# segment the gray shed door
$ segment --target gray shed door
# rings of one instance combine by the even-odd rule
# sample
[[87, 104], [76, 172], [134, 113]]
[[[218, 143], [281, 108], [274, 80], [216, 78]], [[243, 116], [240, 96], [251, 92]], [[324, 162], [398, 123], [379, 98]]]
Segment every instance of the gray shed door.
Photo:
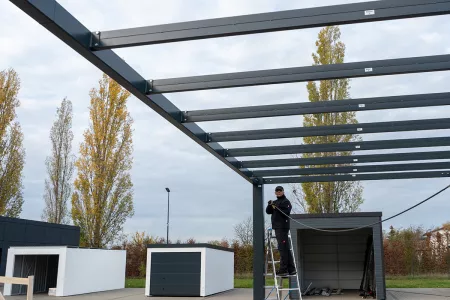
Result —
[[150, 295], [155, 296], [200, 296], [201, 260], [201, 252], [169, 252], [165, 253], [151, 253], [150, 286]]
[[302, 282], [307, 286], [311, 281], [313, 286], [318, 287], [340, 288], [347, 289], [359, 289], [363, 273], [367, 239], [370, 233], [370, 230], [361, 230], [352, 232], [340, 233], [326, 233], [316, 232], [309, 230], [301, 230], [301, 235], [303, 270], [304, 281]]

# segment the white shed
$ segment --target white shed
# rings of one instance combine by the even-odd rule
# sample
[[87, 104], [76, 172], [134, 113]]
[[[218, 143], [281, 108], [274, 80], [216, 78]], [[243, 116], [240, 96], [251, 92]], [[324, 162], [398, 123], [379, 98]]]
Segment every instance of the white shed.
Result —
[[[125, 288], [126, 250], [111, 250], [80, 248], [64, 246], [56, 246], [54, 247], [11, 247], [8, 252], [6, 271], [6, 277], [26, 277], [31, 275], [35, 276], [34, 293], [48, 293], [49, 289], [56, 289], [55, 296], [68, 296], [112, 290]], [[5, 296], [17, 295], [26, 293], [26, 287], [17, 285], [5, 284], [4, 289]]]

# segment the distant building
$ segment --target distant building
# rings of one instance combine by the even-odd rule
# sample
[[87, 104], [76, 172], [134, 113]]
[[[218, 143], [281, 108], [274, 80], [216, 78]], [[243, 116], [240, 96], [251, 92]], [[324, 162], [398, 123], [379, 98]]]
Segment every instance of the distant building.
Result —
[[424, 238], [429, 236], [430, 238], [430, 243], [433, 248], [436, 248], [439, 244], [448, 247], [450, 246], [450, 232], [449, 228], [447, 228], [444, 227], [428, 232], [423, 235]]

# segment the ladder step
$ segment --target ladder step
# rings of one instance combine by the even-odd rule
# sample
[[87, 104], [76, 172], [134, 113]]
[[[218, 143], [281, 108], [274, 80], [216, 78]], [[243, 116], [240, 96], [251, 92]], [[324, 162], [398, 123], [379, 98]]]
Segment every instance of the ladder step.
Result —
[[280, 263], [280, 261], [268, 261], [268, 263]]
[[273, 273], [265, 273], [264, 276], [273, 276]]
[[294, 275], [289, 275], [281, 276], [277, 275], [277, 277], [295, 277], [298, 275], [296, 274]]
[[279, 289], [279, 291], [291, 291], [296, 290], [300, 291], [300, 289], [298, 288], [281, 288], [283, 289]]

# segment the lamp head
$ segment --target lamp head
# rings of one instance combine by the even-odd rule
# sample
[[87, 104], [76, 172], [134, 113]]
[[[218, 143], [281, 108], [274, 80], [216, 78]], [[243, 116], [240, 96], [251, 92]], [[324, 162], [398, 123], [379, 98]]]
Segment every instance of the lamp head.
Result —
[[170, 189], [169, 188], [165, 188], [167, 192], [170, 192]]

